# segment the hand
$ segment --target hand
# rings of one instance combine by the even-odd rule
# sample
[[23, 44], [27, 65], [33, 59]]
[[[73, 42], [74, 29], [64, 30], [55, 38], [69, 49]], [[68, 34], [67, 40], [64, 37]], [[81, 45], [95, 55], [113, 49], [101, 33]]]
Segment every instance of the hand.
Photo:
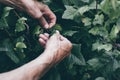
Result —
[[47, 52], [52, 54], [47, 54], [47, 56], [45, 57], [50, 57], [48, 58], [52, 60], [52, 63], [56, 63], [55, 64], [59, 62], [63, 59], [70, 54], [70, 49], [71, 51], [72, 46], [71, 42], [61, 35], [60, 35], [58, 31], [54, 34], [54, 35], [50, 37], [50, 40], [49, 38], [49, 34], [45, 33], [46, 34], [40, 34], [39, 42], [45, 47], [45, 52], [48, 53]]
[[38, 0], [0, 0], [0, 2], [7, 4], [22, 11], [25, 11], [26, 12], [34, 18], [39, 20], [39, 21], [43, 27], [47, 29], [53, 27], [51, 26], [55, 25], [56, 21], [56, 17], [52, 11], [50, 10], [48, 6], [42, 3], [37, 1]]

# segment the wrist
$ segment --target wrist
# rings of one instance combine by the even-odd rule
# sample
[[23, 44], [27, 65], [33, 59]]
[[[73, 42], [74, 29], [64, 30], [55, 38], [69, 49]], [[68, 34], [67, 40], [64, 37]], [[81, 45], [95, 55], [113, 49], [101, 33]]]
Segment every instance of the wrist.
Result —
[[55, 59], [57, 55], [55, 54], [59, 51], [56, 49], [50, 49], [46, 48], [44, 52], [41, 54], [45, 57], [43, 58], [46, 58], [47, 62], [48, 60], [50, 64], [55, 65], [55, 61], [57, 61]]
[[[32, 61], [25, 65], [20, 69], [23, 69], [19, 71], [23, 71], [22, 74], [24, 73], [25, 76], [26, 74], [27, 79], [34, 80], [38, 80], [38, 78], [40, 78], [53, 66], [52, 61], [52, 59], [51, 61], [49, 56], [47, 56], [47, 54], [42, 53], [41, 55]], [[29, 73], [28, 74], [28, 72], [29, 72]]]

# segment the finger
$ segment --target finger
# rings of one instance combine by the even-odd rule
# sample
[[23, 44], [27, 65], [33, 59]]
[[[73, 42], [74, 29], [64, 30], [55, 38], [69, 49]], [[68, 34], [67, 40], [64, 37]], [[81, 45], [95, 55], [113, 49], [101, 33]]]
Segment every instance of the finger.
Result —
[[59, 39], [62, 41], [70, 41], [68, 39], [61, 35], [60, 35]]
[[49, 9], [46, 11], [44, 11], [44, 15], [46, 16], [49, 26], [49, 28], [50, 28], [55, 25], [56, 21], [56, 17], [54, 13]]
[[25, 7], [26, 12], [33, 17], [33, 18], [38, 19], [43, 15], [38, 6], [37, 6], [35, 1], [30, 1], [32, 2], [27, 3], [29, 2], [26, 2]]
[[57, 29], [56, 32], [52, 35], [55, 36], [59, 39], [60, 35], [60, 33]]
[[49, 25], [45, 18], [44, 18], [42, 15], [39, 19], [40, 24], [46, 29], [50, 28], [49, 27]]
[[46, 35], [41, 34], [38, 36], [46, 42], [48, 39], [48, 37], [44, 36]]
[[46, 43], [42, 38], [39, 38], [39, 41], [41, 45], [45, 47]]
[[61, 35], [59, 39], [60, 39], [60, 43], [63, 44], [69, 45], [68, 46], [71, 50], [72, 46], [72, 43], [66, 38]]
[[26, 9], [29, 15], [31, 15], [33, 18], [38, 19], [42, 26], [47, 29], [49, 26], [46, 20], [43, 16], [43, 14], [40, 10], [40, 9], [37, 4], [39, 2], [37, 1], [31, 1], [31, 2], [26, 4]]
[[56, 31], [50, 38], [50, 40], [59, 41], [59, 37], [60, 35], [59, 31]]
[[41, 3], [37, 3], [38, 7], [40, 8], [41, 12], [43, 12], [46, 19], [48, 23], [49, 27], [47, 28], [51, 28], [54, 24], [55, 26], [56, 21], [56, 17], [54, 13], [50, 10], [48, 6]]
[[49, 34], [48, 33], [44, 33], [44, 35], [48, 38], [49, 38]]
[[59, 38], [61, 42], [62, 41], [65, 39], [61, 34]]
[[56, 34], [59, 35], [60, 35], [60, 33], [57, 29], [56, 31]]

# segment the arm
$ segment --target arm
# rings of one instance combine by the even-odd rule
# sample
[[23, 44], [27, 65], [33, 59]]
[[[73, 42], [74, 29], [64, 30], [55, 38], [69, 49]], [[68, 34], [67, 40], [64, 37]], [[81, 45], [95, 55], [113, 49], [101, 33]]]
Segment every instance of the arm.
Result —
[[50, 59], [49, 58], [48, 56], [47, 58], [47, 54], [51, 54], [54, 52], [47, 51], [45, 52], [37, 58], [34, 60], [30, 62], [19, 68], [12, 71], [1, 74], [0, 75], [0, 80], [17, 80], [15, 79], [20, 80], [38, 80], [38, 78], [40, 78], [54, 65]]
[[10, 6], [22, 11], [26, 12], [31, 16], [39, 21], [42, 26], [47, 29], [50, 28], [54, 25], [55, 25], [56, 21], [56, 17], [54, 13], [50, 10], [48, 6], [42, 3], [37, 1], [38, 0], [0, 0], [0, 3], [2, 3]]
[[48, 35], [46, 34], [42, 35], [44, 34], [40, 35], [40, 36], [39, 40], [42, 45], [45, 46], [45, 51], [38, 57], [32, 61], [19, 68], [12, 71], [1, 74], [0, 75], [0, 80], [16, 80], [17, 77], [17, 80], [37, 80], [43, 76], [50, 68], [58, 63], [62, 60], [67, 56], [68, 56], [72, 47], [72, 45], [67, 39], [62, 36], [57, 32], [57, 33], [52, 36], [51, 36], [49, 40], [46, 39], [48, 39]]

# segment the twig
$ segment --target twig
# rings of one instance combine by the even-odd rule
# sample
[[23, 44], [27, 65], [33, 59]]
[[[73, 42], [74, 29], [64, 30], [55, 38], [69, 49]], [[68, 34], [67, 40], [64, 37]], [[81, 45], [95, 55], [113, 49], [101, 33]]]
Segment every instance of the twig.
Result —
[[[29, 26], [24, 20], [24, 25], [26, 26], [27, 30], [27, 34], [29, 34]], [[15, 15], [19, 18], [21, 18], [19, 14], [15, 11], [14, 10]]]
[[11, 35], [7, 29], [5, 29], [6, 34], [7, 33], [11, 40], [14, 40]]
[[26, 26], [27, 30], [27, 34], [29, 34], [29, 25], [26, 23], [23, 24]]
[[15, 15], [19, 18], [21, 18], [15, 10], [14, 11]]
[[98, 8], [98, 1], [96, 0], [96, 12]]

